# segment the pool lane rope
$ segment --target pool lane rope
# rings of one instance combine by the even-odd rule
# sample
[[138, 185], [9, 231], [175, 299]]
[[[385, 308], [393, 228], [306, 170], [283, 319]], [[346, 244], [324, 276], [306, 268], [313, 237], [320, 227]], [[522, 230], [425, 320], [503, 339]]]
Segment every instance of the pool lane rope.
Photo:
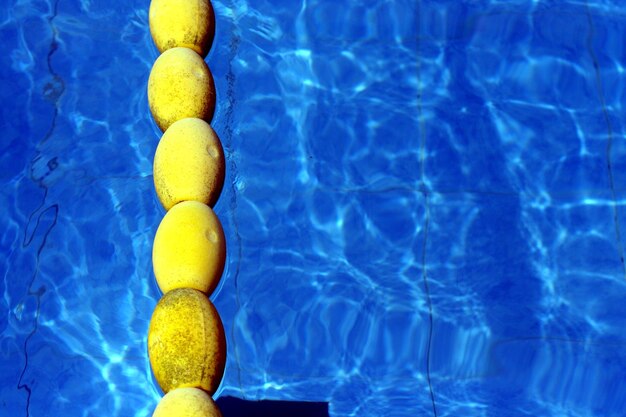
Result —
[[165, 394], [156, 407], [152, 417], [223, 417], [212, 397], [221, 383], [226, 361], [226, 337], [219, 314], [209, 298], [219, 283], [225, 266], [226, 246], [222, 225], [212, 209], [220, 196], [225, 176], [225, 158], [220, 140], [210, 125], [215, 108], [216, 98], [214, 80], [205, 59], [211, 47], [215, 32], [215, 16], [210, 0], [151, 0], [149, 12], [149, 22], [152, 38], [161, 54], [154, 63], [148, 82], [148, 101], [151, 113], [158, 127], [164, 132], [156, 149], [153, 168], [154, 183], [157, 195], [166, 212], [156, 232], [152, 253], [154, 276], [163, 295], [151, 316], [148, 334], [148, 353], [152, 371], [158, 384]]

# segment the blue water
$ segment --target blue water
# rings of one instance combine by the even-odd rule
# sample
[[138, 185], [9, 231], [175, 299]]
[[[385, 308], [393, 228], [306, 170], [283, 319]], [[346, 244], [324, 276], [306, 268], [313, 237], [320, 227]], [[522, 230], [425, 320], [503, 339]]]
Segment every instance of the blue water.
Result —
[[[227, 270], [213, 299], [227, 329], [228, 363], [220, 394], [244, 398], [328, 401], [331, 416], [609, 417], [626, 415], [626, 271], [624, 260], [626, 155], [624, 111], [626, 88], [626, 5], [619, 1], [450, 0], [446, 1], [214, 0], [218, 32], [208, 62], [215, 79], [219, 101], [213, 123], [228, 157], [226, 185], [216, 208], [228, 241]], [[160, 133], [149, 115], [146, 93], [148, 74], [157, 54], [148, 30], [148, 1], [2, 0], [0, 10], [0, 85], [2, 128], [0, 160], [0, 312], [0, 416], [150, 416], [161, 394], [151, 374], [146, 347], [148, 323], [160, 294], [151, 271], [152, 238], [164, 213], [155, 195], [151, 178], [152, 160]]]

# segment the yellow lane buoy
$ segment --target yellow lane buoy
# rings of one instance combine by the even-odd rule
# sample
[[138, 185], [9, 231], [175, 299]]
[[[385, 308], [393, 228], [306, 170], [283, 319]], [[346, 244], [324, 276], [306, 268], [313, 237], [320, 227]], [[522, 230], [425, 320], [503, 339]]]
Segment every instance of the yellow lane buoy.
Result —
[[211, 72], [202, 58], [195, 52], [189, 48], [178, 47], [166, 50], [155, 62], [148, 79], [148, 99], [150, 110], [159, 128], [164, 131], [175, 121], [190, 117], [195, 117], [210, 122], [214, 114], [216, 98], [214, 81]]
[[167, 393], [161, 400], [153, 413], [153, 417], [222, 417], [220, 410], [210, 396], [205, 392], [199, 389], [193, 388], [178, 388]]
[[164, 293], [179, 288], [193, 288], [210, 295], [218, 284], [224, 269], [226, 254], [225, 236], [220, 221], [209, 206], [195, 201], [185, 201], [174, 206], [166, 213], [159, 226], [154, 239], [152, 260], [155, 277], [160, 288]]
[[225, 169], [224, 153], [219, 139], [210, 125], [201, 119], [193, 118], [186, 118], [172, 124], [162, 137], [155, 152], [153, 172], [155, 188], [160, 201], [167, 211], [176, 204], [182, 201], [197, 201], [212, 206], [216, 203], [224, 183]]
[[161, 53], [173, 47], [182, 47], [191, 48], [201, 56], [205, 58], [211, 47], [215, 32], [215, 15], [210, 0], [152, 0], [149, 9], [149, 24], [152, 37], [155, 44]]
[[199, 388], [211, 394], [215, 393], [222, 379], [226, 361], [226, 343], [223, 325], [216, 309], [203, 293], [189, 288], [181, 288], [166, 293], [157, 304], [150, 321], [148, 337], [148, 353], [153, 373], [161, 389], [166, 393], [177, 388]]

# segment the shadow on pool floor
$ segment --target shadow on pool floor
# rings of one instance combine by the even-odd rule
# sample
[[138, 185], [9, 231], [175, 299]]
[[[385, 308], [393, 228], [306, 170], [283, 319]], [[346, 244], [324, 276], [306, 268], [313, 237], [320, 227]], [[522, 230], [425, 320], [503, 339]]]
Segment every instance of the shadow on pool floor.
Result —
[[224, 417], [260, 417], [264, 416], [281, 417], [328, 417], [328, 403], [312, 402], [282, 401], [272, 401], [268, 400], [258, 401], [248, 401], [232, 397], [221, 397], [216, 401]]

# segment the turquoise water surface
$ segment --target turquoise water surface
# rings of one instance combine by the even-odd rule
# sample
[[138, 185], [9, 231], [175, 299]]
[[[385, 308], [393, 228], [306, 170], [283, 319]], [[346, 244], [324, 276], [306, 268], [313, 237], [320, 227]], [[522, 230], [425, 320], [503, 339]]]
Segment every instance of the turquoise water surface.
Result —
[[[218, 33], [207, 61], [216, 81], [218, 101], [213, 125], [226, 151], [227, 179], [216, 209], [227, 237], [228, 259], [221, 286], [212, 297], [227, 330], [228, 363], [219, 394], [246, 398], [329, 402], [330, 416], [615, 417], [626, 415], [626, 274], [624, 255], [626, 156], [624, 115], [626, 52], [626, 5], [618, 1], [462, 0], [269, 1], [214, 0]], [[154, 193], [151, 164], [160, 135], [147, 106], [146, 87], [150, 69], [158, 54], [148, 30], [148, 1], [42, 0], [0, 1], [0, 61], [2, 136], [0, 159], [0, 273], [0, 416], [150, 416], [161, 394], [151, 374], [146, 347], [148, 321], [161, 294], [152, 276], [151, 243], [164, 212]]]

